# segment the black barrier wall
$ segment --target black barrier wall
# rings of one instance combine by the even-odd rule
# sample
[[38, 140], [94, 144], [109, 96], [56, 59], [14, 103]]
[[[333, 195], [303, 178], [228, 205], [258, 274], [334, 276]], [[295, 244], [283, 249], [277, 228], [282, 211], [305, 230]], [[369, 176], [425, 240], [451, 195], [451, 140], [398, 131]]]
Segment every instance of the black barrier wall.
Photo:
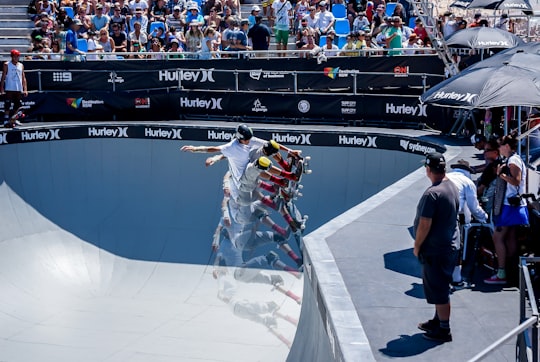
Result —
[[[98, 138], [113, 138], [120, 139], [125, 138], [146, 139], [183, 140], [207, 142], [227, 142], [235, 138], [235, 127], [229, 128], [163, 124], [159, 125], [123, 124], [112, 124], [102, 125], [96, 124], [94, 125], [80, 125], [34, 128], [30, 130], [19, 129], [15, 130], [0, 132], [0, 145], [34, 142]], [[444, 148], [433, 143], [401, 135], [393, 135], [370, 132], [351, 132], [295, 131], [288, 130], [284, 131], [257, 131], [256, 136], [265, 139], [272, 139], [280, 143], [291, 146], [329, 146], [350, 147], [398, 151], [421, 155], [431, 152], [444, 152]]]
[[444, 108], [420, 104], [418, 96], [426, 89], [442, 80], [443, 66], [439, 58], [428, 56], [407, 57], [347, 58], [332, 58], [320, 65], [314, 59], [289, 59], [285, 62], [265, 59], [202, 61], [187, 60], [173, 61], [107, 61], [83, 62], [27, 61], [25, 65], [29, 88], [32, 92], [24, 103], [32, 118], [46, 121], [73, 118], [90, 120], [117, 121], [158, 121], [190, 118], [195, 116], [220, 117], [227, 119], [234, 117], [248, 118], [250, 122], [267, 121], [334, 124], [339, 123], [362, 125], [369, 120], [369, 125], [388, 127], [392, 122], [447, 131], [454, 121]]
[[[372, 125], [388, 126], [387, 122], [406, 122], [416, 124], [424, 124], [434, 129], [443, 130], [447, 127], [445, 108], [420, 104], [416, 96], [372, 95], [345, 95], [283, 94], [231, 93], [200, 91], [187, 91], [151, 92], [137, 91], [135, 92], [67, 92], [33, 93], [23, 102], [29, 109], [30, 116], [54, 116], [63, 115], [70, 119], [81, 119], [86, 117], [90, 120], [117, 121], [139, 120], [152, 121], [182, 119], [193, 115], [221, 117], [251, 117], [250, 121], [262, 120], [266, 118], [282, 118], [289, 122], [293, 120], [309, 120], [309, 123], [335, 123], [365, 120], [373, 120]], [[4, 108], [1, 101], [0, 108]]]
[[325, 91], [332, 89], [351, 92], [363, 92], [395, 87], [404, 89], [430, 87], [438, 83], [443, 79], [444, 65], [436, 56], [412, 56], [408, 57], [344, 57], [332, 58], [319, 65], [315, 59], [287, 59], [287, 61], [264, 59], [186, 60], [96, 61], [83, 62], [29, 61], [25, 62], [29, 90], [54, 91], [114, 91], [145, 90], [169, 88], [218, 90], [261, 91], [281, 91], [288, 92], [296, 90], [303, 92]]

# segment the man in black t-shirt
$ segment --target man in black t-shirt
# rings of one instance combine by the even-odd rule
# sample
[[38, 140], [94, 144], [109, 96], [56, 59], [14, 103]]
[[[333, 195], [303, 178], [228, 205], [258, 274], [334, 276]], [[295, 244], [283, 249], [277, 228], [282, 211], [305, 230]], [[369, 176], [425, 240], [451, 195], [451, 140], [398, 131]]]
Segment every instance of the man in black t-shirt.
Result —
[[453, 340], [450, 331], [450, 284], [452, 280], [452, 274], [457, 258], [457, 244], [459, 240], [458, 218], [459, 204], [459, 192], [455, 185], [446, 176], [446, 163], [443, 155], [437, 152], [427, 154], [425, 162], [426, 174], [432, 184], [424, 193], [418, 204], [416, 217], [414, 223], [415, 240], [414, 245], [414, 255], [417, 256], [422, 265], [422, 277], [425, 296], [428, 303], [435, 305], [435, 314], [434, 318], [418, 325], [419, 329], [426, 331], [424, 338], [439, 342], [449, 342]]
[[[253, 50], [268, 50], [270, 42], [271, 37], [271, 33], [269, 28], [264, 24], [262, 24], [262, 16], [258, 15], [255, 18], [256, 22], [248, 32], [247, 37], [251, 39]], [[264, 56], [260, 52], [257, 56]]]

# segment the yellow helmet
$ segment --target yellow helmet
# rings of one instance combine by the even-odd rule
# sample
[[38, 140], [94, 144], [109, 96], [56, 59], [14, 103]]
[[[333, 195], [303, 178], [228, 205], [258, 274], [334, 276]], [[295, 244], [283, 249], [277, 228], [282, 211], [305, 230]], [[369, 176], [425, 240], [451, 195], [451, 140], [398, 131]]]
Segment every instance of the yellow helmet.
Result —
[[272, 163], [267, 157], [261, 156], [257, 161], [257, 166], [259, 169], [266, 170], [272, 165]]

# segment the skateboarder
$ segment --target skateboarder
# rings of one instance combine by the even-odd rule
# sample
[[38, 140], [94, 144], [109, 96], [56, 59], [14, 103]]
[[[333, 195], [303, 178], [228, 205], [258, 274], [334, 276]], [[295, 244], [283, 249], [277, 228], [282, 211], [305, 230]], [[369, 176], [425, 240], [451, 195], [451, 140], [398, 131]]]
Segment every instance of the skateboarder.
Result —
[[3, 69], [2, 76], [0, 80], [0, 94], [5, 94], [4, 111], [4, 127], [11, 128], [21, 123], [17, 119], [24, 117], [24, 116], [21, 110], [22, 104], [22, 96], [26, 97], [28, 95], [26, 78], [25, 77], [23, 64], [19, 62], [20, 52], [16, 49], [12, 49], [10, 53], [11, 57], [11, 61], [5, 62], [3, 65]]

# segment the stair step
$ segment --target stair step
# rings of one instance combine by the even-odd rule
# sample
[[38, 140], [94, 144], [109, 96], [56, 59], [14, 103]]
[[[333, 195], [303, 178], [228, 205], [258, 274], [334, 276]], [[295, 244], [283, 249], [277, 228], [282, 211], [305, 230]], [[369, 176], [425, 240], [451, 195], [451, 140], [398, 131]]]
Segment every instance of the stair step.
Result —
[[19, 37], [26, 36], [28, 37], [33, 29], [33, 28], [27, 29], [29, 28], [0, 28], [0, 35], [1, 33], [3, 37]]
[[0, 12], [0, 20], [4, 21], [21, 20], [29, 20], [29, 17], [26, 12], [20, 13], [6, 13]]
[[[26, 6], [28, 5], [30, 1], [28, 0], [9, 0], [9, 3], [10, 7]], [[8, 2], [6, 1], [8, 0], [4, 1], [2, 2]]]
[[15, 7], [4, 7], [0, 8], [0, 13], [5, 14], [27, 14], [27, 6], [17, 6]]
[[31, 42], [29, 37], [8, 38], [3, 37], [5, 38], [0, 38], [0, 45], [24, 45], [29, 46]]
[[8, 21], [1, 19], [0, 20], [0, 29], [5, 28], [18, 28], [33, 29], [34, 27], [34, 23], [28, 19], [24, 20], [14, 20]]

